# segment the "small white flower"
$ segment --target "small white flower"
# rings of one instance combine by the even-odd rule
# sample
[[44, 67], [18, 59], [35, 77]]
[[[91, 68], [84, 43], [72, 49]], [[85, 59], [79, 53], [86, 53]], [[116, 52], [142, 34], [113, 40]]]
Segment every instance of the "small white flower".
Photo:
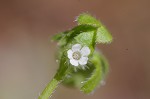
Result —
[[69, 60], [70, 58], [70, 63], [75, 66], [82, 65], [83, 65], [87, 64], [88, 58], [89, 53], [90, 55], [90, 51], [89, 47], [84, 46], [84, 48], [83, 46], [81, 50], [81, 45], [80, 44], [76, 44], [72, 46], [72, 49], [69, 49], [67, 52]]

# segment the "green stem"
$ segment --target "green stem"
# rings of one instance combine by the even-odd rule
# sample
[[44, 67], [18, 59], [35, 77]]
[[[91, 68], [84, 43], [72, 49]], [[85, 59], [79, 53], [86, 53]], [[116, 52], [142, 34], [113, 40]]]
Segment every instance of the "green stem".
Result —
[[38, 99], [49, 99], [49, 98], [55, 90], [60, 82], [61, 81], [59, 81], [54, 78], [48, 83], [48, 84], [41, 94], [40, 95]]
[[71, 70], [67, 68], [69, 67], [65, 65], [64, 66], [65, 61], [66, 61], [64, 57], [62, 57], [60, 62], [60, 66], [58, 70], [57, 71], [57, 72], [54, 77], [48, 84], [41, 94], [38, 99], [49, 99], [49, 98], [55, 90], [57, 88], [58, 84], [62, 82], [65, 78], [65, 77], [68, 73], [68, 70]]

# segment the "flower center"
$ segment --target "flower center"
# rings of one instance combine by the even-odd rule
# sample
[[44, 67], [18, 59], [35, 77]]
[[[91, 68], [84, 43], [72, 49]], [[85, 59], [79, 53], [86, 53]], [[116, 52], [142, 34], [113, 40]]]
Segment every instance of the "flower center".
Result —
[[81, 53], [77, 51], [72, 54], [73, 59], [78, 60], [81, 58]]

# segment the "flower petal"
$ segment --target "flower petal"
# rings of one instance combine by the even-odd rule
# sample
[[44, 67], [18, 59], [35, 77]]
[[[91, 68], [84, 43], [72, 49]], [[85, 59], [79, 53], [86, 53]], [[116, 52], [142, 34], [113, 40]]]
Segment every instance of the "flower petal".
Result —
[[76, 44], [72, 46], [72, 51], [74, 52], [75, 51], [79, 51], [81, 49], [81, 45], [80, 44]]
[[75, 66], [78, 66], [79, 64], [77, 60], [71, 59], [70, 58], [70, 63]]
[[82, 57], [83, 56], [88, 56], [90, 54], [90, 50], [89, 47], [83, 47], [81, 50]]
[[80, 61], [79, 59], [79, 64], [82, 65], [83, 65], [87, 64], [88, 58], [89, 57], [81, 57]]
[[68, 50], [67, 52], [69, 60], [70, 59], [72, 59], [73, 50], [72, 52], [72, 50]]

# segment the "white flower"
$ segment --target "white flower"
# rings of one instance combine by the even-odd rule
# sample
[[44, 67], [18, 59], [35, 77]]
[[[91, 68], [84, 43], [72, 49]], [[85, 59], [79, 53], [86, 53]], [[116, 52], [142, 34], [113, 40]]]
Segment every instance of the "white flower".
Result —
[[72, 46], [72, 49], [69, 49], [67, 52], [69, 60], [70, 58], [70, 63], [75, 66], [82, 65], [83, 65], [87, 64], [88, 58], [89, 53], [90, 55], [90, 51], [89, 47], [84, 46], [81, 50], [81, 45], [80, 44], [76, 44]]

